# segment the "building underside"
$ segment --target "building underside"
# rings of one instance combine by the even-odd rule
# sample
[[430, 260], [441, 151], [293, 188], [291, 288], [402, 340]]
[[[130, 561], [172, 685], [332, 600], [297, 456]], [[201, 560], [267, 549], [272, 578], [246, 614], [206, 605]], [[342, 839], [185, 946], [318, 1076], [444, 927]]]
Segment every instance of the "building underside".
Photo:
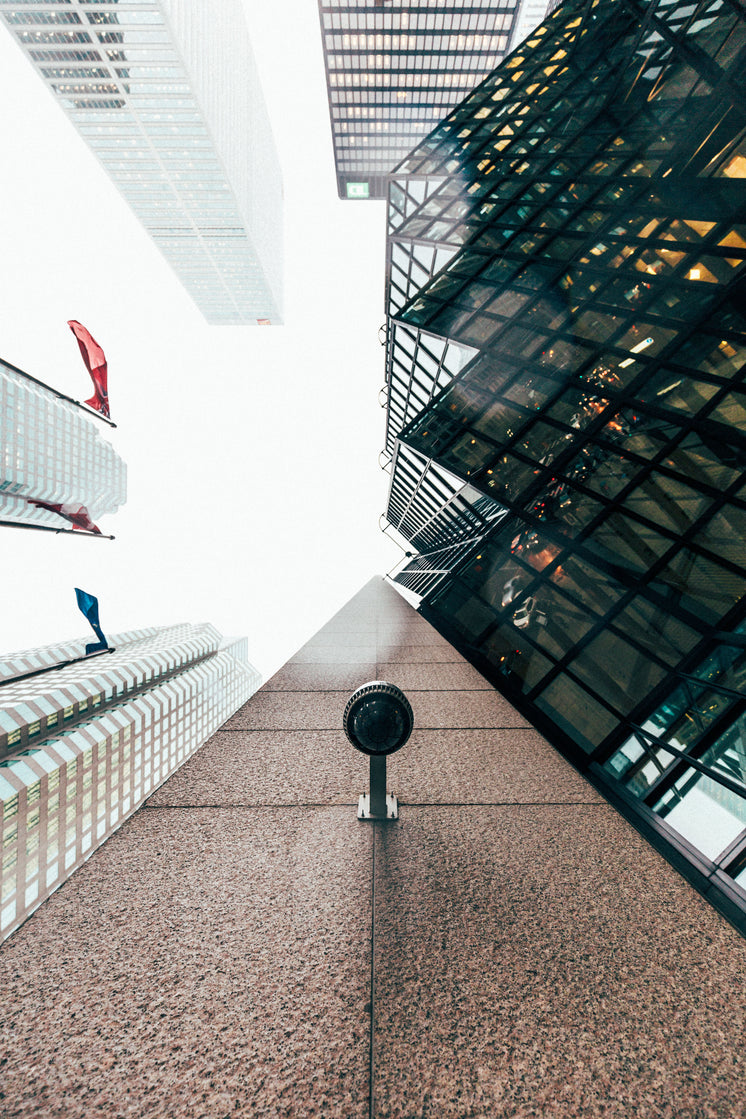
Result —
[[538, 22], [558, 0], [467, 0], [463, 2], [432, 0], [411, 3], [400, 0], [318, 0], [339, 198], [346, 199], [386, 198], [387, 174], [425, 137], [432, 127], [456, 106]]

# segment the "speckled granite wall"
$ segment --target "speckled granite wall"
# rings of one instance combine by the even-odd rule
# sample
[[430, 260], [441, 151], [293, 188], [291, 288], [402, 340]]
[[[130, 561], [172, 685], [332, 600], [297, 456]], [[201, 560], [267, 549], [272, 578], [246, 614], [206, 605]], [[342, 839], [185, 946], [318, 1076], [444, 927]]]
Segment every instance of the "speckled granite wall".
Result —
[[[579, 1117], [625, 1119], [735, 1119], [746, 1112], [743, 1060], [745, 943], [388, 585], [373, 580], [0, 949], [0, 1116], [225, 1119], [229, 1116], [358, 1119]], [[355, 801], [367, 782], [367, 760], [349, 747], [340, 729], [343, 705], [354, 686], [382, 675], [408, 690], [417, 724], [410, 743], [389, 761], [389, 785], [400, 796], [400, 821], [383, 825], [358, 823]]]

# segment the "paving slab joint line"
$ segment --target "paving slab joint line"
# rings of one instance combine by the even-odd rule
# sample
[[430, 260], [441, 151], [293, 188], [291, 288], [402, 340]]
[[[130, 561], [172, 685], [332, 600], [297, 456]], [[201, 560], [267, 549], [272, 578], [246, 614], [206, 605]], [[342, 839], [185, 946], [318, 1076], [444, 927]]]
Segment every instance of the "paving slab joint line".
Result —
[[[254, 694], [259, 696], [260, 692], [288, 695], [306, 694], [317, 695], [347, 693], [350, 689], [338, 687], [298, 689], [284, 688], [268, 688], [266, 684]], [[416, 688], [407, 685], [407, 690], [415, 692], [457, 693], [468, 692], [474, 692], [492, 694], [497, 694], [491, 686], [480, 688], [452, 688], [438, 687]], [[253, 696], [246, 702], [250, 703]]]
[[[332, 731], [342, 733], [340, 725], [326, 727], [290, 726], [279, 727], [271, 726], [262, 727], [248, 726], [220, 727], [214, 734], [242, 732], [271, 733], [286, 731], [301, 731], [311, 733]], [[518, 725], [496, 726], [465, 726], [425, 725], [415, 722], [414, 731], [485, 731], [489, 732], [500, 731], [524, 730], [535, 731], [534, 727], [527, 722]], [[480, 688], [479, 693], [485, 694]]]
[[371, 957], [370, 980], [370, 1032], [369, 1055], [369, 1119], [375, 1119], [375, 994], [375, 932], [376, 902], [375, 889], [376, 881], [375, 870], [376, 848], [376, 836], [380, 824], [373, 822], [372, 854], [371, 895], [371, 932], [370, 945]]
[[407, 801], [397, 795], [398, 804], [401, 806], [431, 808], [499, 807], [577, 807], [608, 808], [613, 807], [602, 802], [581, 800], [573, 801], [523, 801], [519, 800], [475, 802], [467, 801], [457, 801], [453, 802], [437, 801], [433, 802]]
[[140, 807], [154, 810], [161, 809], [252, 809], [300, 809], [323, 808], [357, 808], [358, 800], [344, 802], [292, 802], [282, 803], [260, 802], [248, 804], [244, 803], [228, 803], [224, 802], [212, 803], [153, 804], [146, 802]]
[[[140, 807], [154, 810], [213, 809], [244, 809], [248, 810], [263, 809], [345, 809], [357, 807], [357, 801], [319, 802], [295, 802], [273, 803], [269, 802], [241, 803], [226, 802], [208, 803], [152, 804], [146, 802]], [[582, 800], [572, 801], [522, 801], [518, 800], [498, 801], [456, 801], [452, 802], [438, 801], [407, 801], [398, 796], [399, 806], [418, 808], [514, 807], [585, 807], [603, 809], [613, 807], [608, 804]]]

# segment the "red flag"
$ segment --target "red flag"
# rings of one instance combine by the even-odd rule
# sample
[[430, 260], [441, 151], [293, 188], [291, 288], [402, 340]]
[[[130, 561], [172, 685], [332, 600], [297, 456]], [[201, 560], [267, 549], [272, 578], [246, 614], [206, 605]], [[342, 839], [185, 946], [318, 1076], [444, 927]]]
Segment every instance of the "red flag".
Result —
[[110, 414], [108, 398], [107, 371], [107, 364], [104, 352], [87, 329], [75, 320], [69, 320], [68, 325], [76, 337], [84, 362], [93, 382], [95, 389], [95, 395], [84, 402], [108, 418]]
[[48, 503], [40, 500], [28, 499], [29, 504], [51, 511], [71, 522], [74, 529], [91, 532], [101, 536], [101, 530], [93, 523], [85, 506], [73, 504], [58, 504]]

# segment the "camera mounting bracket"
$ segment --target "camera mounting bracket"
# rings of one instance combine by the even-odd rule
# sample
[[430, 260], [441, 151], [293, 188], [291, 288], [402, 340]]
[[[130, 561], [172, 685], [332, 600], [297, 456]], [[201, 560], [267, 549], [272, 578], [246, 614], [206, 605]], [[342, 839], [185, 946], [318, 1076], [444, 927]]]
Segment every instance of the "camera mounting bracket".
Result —
[[398, 819], [398, 801], [395, 795], [386, 792], [386, 756], [370, 756], [370, 793], [364, 793], [359, 796], [357, 815], [360, 820], [382, 821]]

